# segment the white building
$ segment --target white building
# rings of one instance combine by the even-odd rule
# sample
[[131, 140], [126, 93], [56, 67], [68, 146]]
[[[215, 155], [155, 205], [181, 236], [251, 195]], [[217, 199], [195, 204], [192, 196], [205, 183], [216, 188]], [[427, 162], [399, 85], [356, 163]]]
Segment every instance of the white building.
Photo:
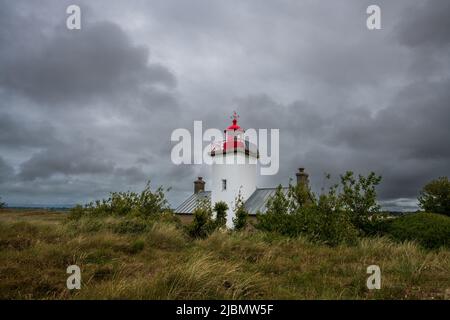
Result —
[[[227, 227], [232, 228], [233, 224], [234, 212], [236, 199], [240, 195], [250, 216], [254, 215], [258, 212], [263, 213], [266, 211], [266, 202], [275, 192], [277, 188], [257, 188], [257, 162], [259, 155], [257, 147], [245, 139], [244, 134], [244, 129], [237, 124], [238, 116], [234, 112], [232, 123], [225, 131], [225, 140], [219, 143], [213, 144], [209, 154], [213, 159], [211, 167], [211, 191], [205, 191], [205, 182], [202, 177], [198, 177], [198, 180], [194, 182], [194, 194], [187, 199], [179, 206], [174, 210], [178, 214], [191, 216], [200, 199], [210, 199], [212, 207], [217, 202], [222, 201], [228, 204], [227, 221]], [[297, 175], [297, 182], [308, 183], [308, 176], [301, 167]], [[285, 192], [288, 188], [284, 188]]]

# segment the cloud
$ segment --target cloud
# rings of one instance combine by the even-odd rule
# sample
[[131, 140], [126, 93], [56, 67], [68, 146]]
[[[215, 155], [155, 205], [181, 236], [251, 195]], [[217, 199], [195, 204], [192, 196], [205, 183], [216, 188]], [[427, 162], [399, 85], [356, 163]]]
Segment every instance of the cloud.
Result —
[[39, 179], [46, 179], [56, 175], [70, 176], [86, 176], [91, 177], [100, 176], [113, 176], [118, 179], [122, 179], [126, 183], [146, 182], [149, 178], [140, 166], [120, 167], [112, 160], [108, 159], [108, 155], [103, 148], [92, 140], [85, 140], [70, 144], [65, 144], [59, 143], [36, 153], [29, 159], [21, 164], [18, 177], [25, 181], [29, 181]]
[[46, 39], [46, 43], [38, 52], [34, 50], [21, 52], [3, 68], [0, 78], [0, 85], [4, 87], [25, 95], [39, 103], [57, 107], [72, 102], [79, 102], [78, 107], [83, 107], [83, 103], [92, 98], [115, 97], [125, 94], [135, 93], [142, 89], [158, 86], [165, 88], [172, 88], [176, 83], [174, 76], [166, 67], [155, 63], [149, 65], [148, 60], [149, 53], [147, 48], [142, 46], [134, 46], [121, 28], [112, 22], [103, 22], [89, 25], [81, 32], [73, 32], [60, 28], [53, 37]]
[[369, 151], [375, 148], [382, 148], [386, 153], [389, 149], [398, 154], [399, 159], [450, 159], [450, 146], [444, 142], [450, 135], [450, 128], [447, 124], [450, 120], [450, 114], [448, 108], [450, 79], [437, 82], [420, 82], [409, 85], [399, 92], [392, 105], [382, 110], [372, 117], [368, 114], [361, 113], [343, 114], [343, 119], [335, 119], [345, 125], [331, 137], [330, 142], [336, 144], [344, 144]]
[[112, 174], [114, 171], [114, 163], [110, 160], [104, 159], [93, 141], [86, 141], [83, 145], [78, 141], [72, 145], [56, 145], [35, 154], [28, 160], [21, 164], [19, 176], [25, 180], [33, 180], [37, 178], [48, 178], [55, 174], [73, 175], [82, 174]]
[[428, 180], [441, 174], [448, 175], [450, 171], [447, 165], [450, 161], [450, 146], [446, 142], [450, 134], [450, 113], [448, 109], [450, 80], [445, 82], [427, 83], [423, 82], [412, 84], [399, 92], [392, 105], [373, 115], [366, 109], [353, 110], [349, 108], [335, 112], [324, 113], [315, 105], [300, 101], [285, 105], [276, 102], [266, 95], [248, 97], [239, 100], [242, 119], [247, 119], [258, 128], [280, 128], [281, 177], [293, 177], [295, 168], [303, 165], [313, 172], [312, 178], [318, 190], [324, 172], [330, 172], [336, 176], [348, 170], [363, 172], [374, 171], [384, 176], [383, 182], [379, 189], [381, 196], [385, 198], [407, 197], [412, 198], [416, 197], [420, 189]]
[[442, 48], [450, 45], [450, 35], [448, 31], [450, 28], [450, 21], [448, 18], [450, 11], [450, 3], [445, 0], [435, 0], [431, 1], [423, 1], [416, 3], [410, 4], [408, 9], [404, 11], [403, 17], [398, 24], [397, 38], [401, 44], [414, 48], [426, 46], [427, 47]]
[[8, 164], [1, 156], [0, 159], [0, 184], [6, 182], [8, 182], [14, 175], [14, 171], [13, 167]]
[[55, 132], [54, 128], [47, 122], [34, 121], [28, 122], [23, 119], [18, 118], [6, 113], [0, 114], [0, 145], [5, 146], [19, 148], [24, 146], [29, 147], [36, 147], [47, 146], [55, 142], [55, 137], [54, 139]]
[[384, 176], [379, 195], [387, 205], [411, 208], [420, 186], [434, 177], [449, 174], [449, 93], [450, 52], [448, 27], [449, 3], [443, 0], [420, 2], [379, 0], [382, 11], [382, 31], [368, 31], [365, 24], [368, 1], [351, 0], [343, 2], [294, 1], [264, 2], [255, 0], [221, 2], [194, 0], [183, 4], [178, 1], [79, 1], [82, 11], [82, 30], [70, 31], [65, 28], [65, 8], [71, 1], [0, 1], [0, 194], [9, 203], [66, 203], [82, 202], [104, 196], [110, 191], [138, 190], [148, 181], [174, 187], [169, 197], [174, 206], [192, 192], [192, 183], [198, 175], [204, 176], [208, 187], [210, 168], [203, 166], [174, 166], [170, 160], [170, 133], [180, 127], [192, 130], [193, 120], [204, 120], [204, 129], [212, 127], [222, 129], [227, 126], [230, 113], [236, 109], [245, 128], [280, 128], [281, 148], [280, 171], [277, 176], [263, 177], [258, 186], [286, 184], [299, 166], [305, 166], [310, 174], [313, 187], [318, 192], [323, 185], [323, 172], [329, 172], [336, 176], [348, 169], [363, 173], [373, 170]]

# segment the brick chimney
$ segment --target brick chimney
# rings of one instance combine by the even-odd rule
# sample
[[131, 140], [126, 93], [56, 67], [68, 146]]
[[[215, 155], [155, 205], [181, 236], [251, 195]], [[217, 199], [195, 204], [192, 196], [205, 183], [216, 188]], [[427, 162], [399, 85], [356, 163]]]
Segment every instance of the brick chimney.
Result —
[[296, 174], [297, 180], [297, 185], [303, 185], [307, 187], [308, 187], [309, 183], [309, 176], [304, 170], [306, 169], [302, 168], [299, 168], [299, 170]]
[[200, 192], [205, 190], [205, 182], [202, 177], [197, 177], [199, 178], [195, 181], [194, 182], [194, 193], [196, 194]]

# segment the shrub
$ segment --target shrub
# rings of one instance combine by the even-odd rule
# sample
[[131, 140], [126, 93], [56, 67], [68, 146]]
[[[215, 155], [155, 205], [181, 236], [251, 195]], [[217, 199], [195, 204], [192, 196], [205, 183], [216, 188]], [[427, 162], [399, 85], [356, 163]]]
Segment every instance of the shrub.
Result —
[[386, 229], [390, 237], [400, 241], [411, 240], [416, 241], [426, 248], [450, 247], [450, 218], [442, 215], [430, 213], [418, 213], [414, 214], [409, 214], [396, 218], [389, 222]]
[[289, 211], [289, 201], [285, 195], [283, 191], [283, 189], [281, 185], [279, 185], [273, 197], [270, 197], [267, 201], [266, 205], [268, 213], [269, 212], [278, 215], [284, 215], [288, 213]]
[[360, 176], [355, 180], [352, 172], [348, 172], [341, 177], [341, 192], [337, 192], [339, 185], [331, 186], [327, 193], [323, 194], [318, 198], [305, 186], [300, 184], [294, 186], [290, 184], [288, 191], [284, 192], [280, 185], [274, 195], [267, 202], [267, 210], [265, 214], [257, 214], [257, 228], [266, 231], [275, 232], [292, 237], [303, 235], [312, 240], [334, 245], [341, 243], [355, 243], [359, 234], [367, 234], [373, 231], [373, 226], [377, 220], [374, 216], [378, 213], [379, 207], [376, 202], [376, 196], [375, 187], [379, 182], [381, 178], [372, 173], [367, 177]]
[[78, 219], [83, 216], [108, 216], [112, 215], [117, 216], [129, 216], [152, 217], [156, 215], [161, 214], [170, 210], [167, 200], [166, 201], [164, 190], [161, 186], [157, 188], [155, 192], [151, 192], [150, 183], [149, 181], [141, 193], [129, 192], [113, 192], [108, 199], [99, 200], [90, 203], [84, 206], [78, 205], [70, 210], [70, 219]]
[[227, 221], [226, 216], [228, 208], [228, 206], [225, 202], [221, 201], [218, 202], [214, 204], [214, 212], [216, 212], [215, 227], [218, 229], [225, 227]]
[[[274, 207], [269, 207], [266, 214], [258, 214], [257, 217], [258, 222], [256, 226], [259, 229], [292, 237], [306, 236], [309, 240], [332, 245], [336, 245], [342, 243], [355, 243], [357, 238], [358, 232], [350, 222], [349, 218], [345, 211], [339, 210], [334, 210], [324, 203], [329, 200], [322, 196], [318, 204], [300, 207], [294, 211], [289, 213], [272, 211]], [[285, 196], [279, 193], [276, 197], [281, 198]]]
[[83, 206], [79, 204], [76, 205], [76, 206], [70, 209], [68, 217], [72, 220], [77, 220], [84, 216], [85, 216], [85, 208], [83, 208]]
[[376, 186], [381, 182], [381, 177], [372, 172], [366, 177], [359, 175], [357, 180], [353, 175], [353, 172], [349, 171], [341, 176], [341, 180], [342, 193], [339, 194], [339, 199], [344, 210], [349, 214], [351, 223], [364, 234], [371, 232], [371, 226], [375, 221], [379, 212], [380, 208], [376, 200]]
[[316, 207], [314, 206], [311, 214], [314, 215], [316, 223], [312, 225], [312, 232], [316, 239], [330, 245], [337, 245], [341, 243], [353, 244], [356, 243], [358, 236], [358, 228], [352, 223], [350, 214], [340, 206], [339, 199], [336, 195], [333, 189], [328, 192], [330, 193], [320, 196]]
[[200, 200], [197, 205], [193, 213], [194, 219], [188, 227], [188, 232], [192, 237], [197, 238], [206, 238], [214, 228], [214, 223], [212, 219], [212, 210], [209, 201], [205, 200]]
[[237, 230], [242, 230], [246, 228], [247, 224], [248, 217], [248, 213], [245, 207], [243, 199], [241, 194], [239, 190], [239, 192], [235, 202], [235, 211], [234, 209], [235, 216], [233, 219], [234, 229]]
[[450, 182], [448, 177], [439, 177], [441, 178], [432, 181], [425, 185], [418, 198], [419, 204], [422, 209], [428, 212], [438, 213], [450, 216]]
[[149, 223], [142, 219], [136, 218], [132, 218], [134, 219], [124, 219], [122, 220], [118, 223], [113, 226], [113, 232], [121, 234], [137, 234], [145, 232], [148, 229]]
[[284, 194], [283, 189], [281, 185], [279, 185], [274, 195], [267, 200], [266, 207], [266, 213], [262, 214], [259, 212], [256, 214], [257, 220], [255, 227], [261, 230], [278, 233], [290, 236], [297, 236], [300, 232], [293, 223], [294, 217], [290, 214], [289, 205], [289, 201], [288, 197]]

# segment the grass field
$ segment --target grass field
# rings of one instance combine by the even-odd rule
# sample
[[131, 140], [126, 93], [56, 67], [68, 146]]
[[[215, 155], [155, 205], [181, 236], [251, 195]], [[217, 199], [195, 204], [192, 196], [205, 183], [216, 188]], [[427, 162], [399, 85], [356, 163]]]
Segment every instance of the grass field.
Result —
[[[68, 221], [66, 213], [26, 210], [16, 211], [0, 210], [0, 299], [255, 299], [450, 299], [450, 250], [444, 249], [429, 251], [409, 242], [399, 244], [383, 238], [362, 240], [358, 245], [331, 247], [313, 244], [303, 239], [289, 239], [256, 232], [237, 233], [217, 232], [205, 240], [191, 240], [175, 225], [157, 222], [143, 229], [118, 218], [108, 218], [92, 220]], [[67, 290], [66, 285], [66, 268], [74, 263], [81, 268], [82, 284], [81, 290]], [[368, 290], [366, 286], [366, 268], [373, 264], [380, 266], [382, 279], [381, 290]]]

